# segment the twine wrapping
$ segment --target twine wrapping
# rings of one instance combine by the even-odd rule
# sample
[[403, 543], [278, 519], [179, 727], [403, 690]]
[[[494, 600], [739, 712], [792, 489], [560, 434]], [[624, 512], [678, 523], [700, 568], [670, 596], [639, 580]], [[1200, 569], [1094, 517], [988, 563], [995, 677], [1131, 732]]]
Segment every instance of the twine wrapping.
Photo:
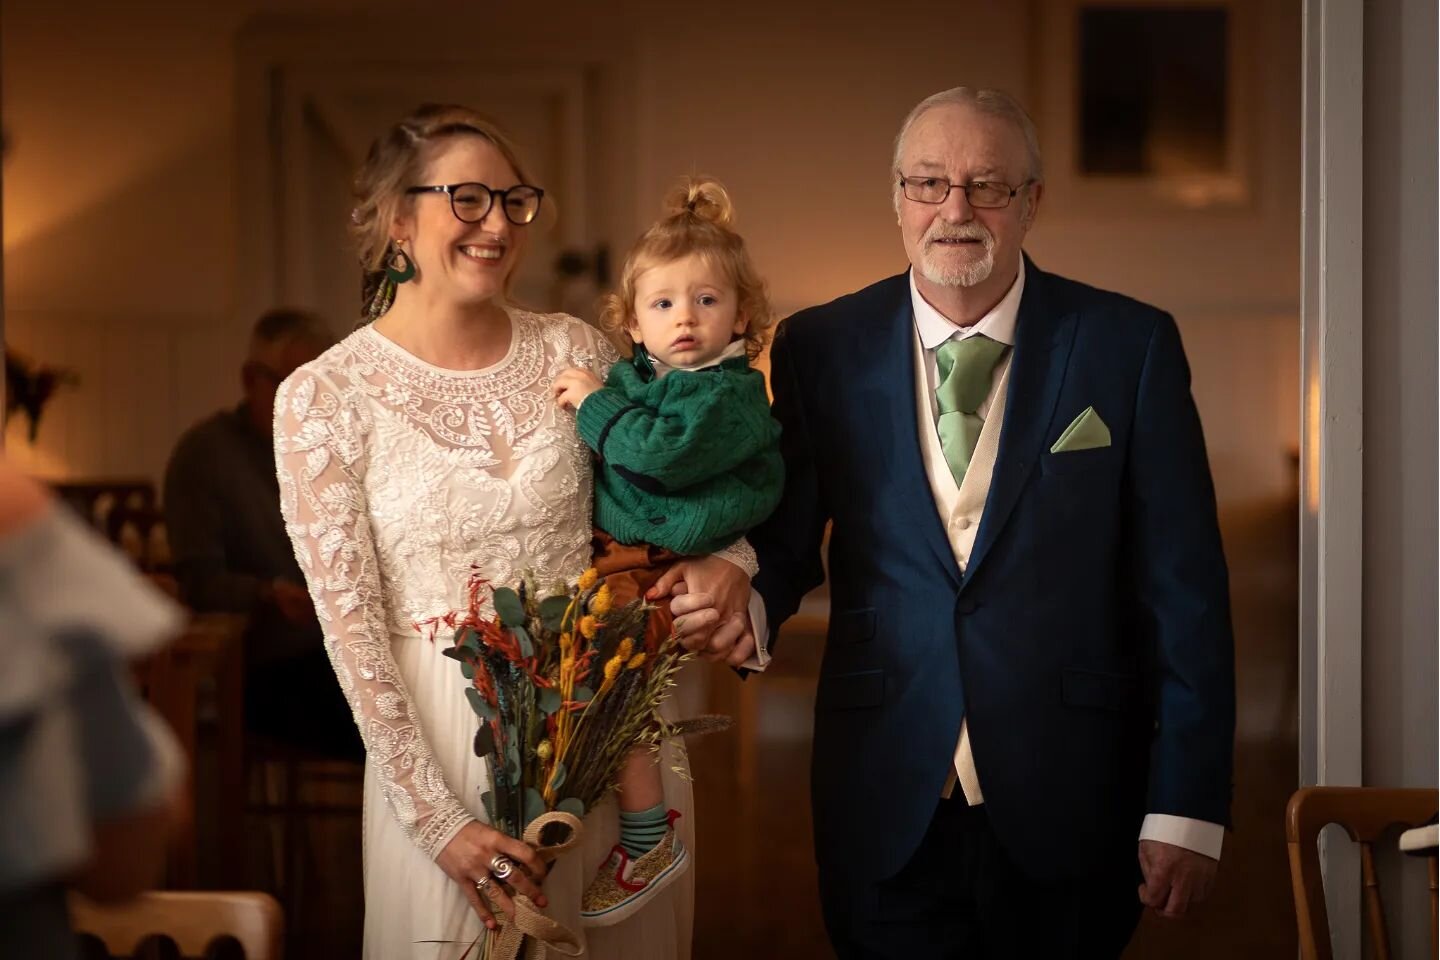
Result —
[[[542, 960], [549, 950], [564, 956], [579, 956], [585, 952], [585, 944], [579, 935], [542, 913], [526, 895], [516, 893], [513, 897], [516, 912], [513, 921], [502, 913], [496, 915], [500, 927], [494, 945], [487, 955], [498, 960], [520, 960], [523, 951], [524, 960]], [[581, 821], [569, 813], [550, 811], [539, 816], [528, 825], [522, 839], [548, 863], [579, 843], [582, 832]], [[542, 836], [546, 828], [554, 826], [564, 827], [565, 836], [557, 841], [545, 843]]]

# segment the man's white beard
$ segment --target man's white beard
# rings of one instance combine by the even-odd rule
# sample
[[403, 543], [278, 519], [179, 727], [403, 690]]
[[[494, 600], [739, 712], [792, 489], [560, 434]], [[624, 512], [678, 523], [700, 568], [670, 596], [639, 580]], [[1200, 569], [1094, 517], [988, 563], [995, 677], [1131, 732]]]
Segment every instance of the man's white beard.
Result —
[[[972, 287], [985, 281], [993, 272], [995, 239], [985, 227], [977, 222], [962, 224], [949, 224], [937, 219], [931, 226], [922, 240], [921, 274], [931, 283], [946, 287]], [[944, 239], [980, 241], [984, 248], [984, 255], [980, 258], [957, 263], [934, 242]]]
[[954, 287], [973, 287], [985, 281], [992, 273], [994, 266], [994, 245], [986, 244], [984, 257], [963, 263], [943, 262], [931, 253], [934, 248], [928, 248], [922, 258], [922, 275], [929, 281], [937, 286]]

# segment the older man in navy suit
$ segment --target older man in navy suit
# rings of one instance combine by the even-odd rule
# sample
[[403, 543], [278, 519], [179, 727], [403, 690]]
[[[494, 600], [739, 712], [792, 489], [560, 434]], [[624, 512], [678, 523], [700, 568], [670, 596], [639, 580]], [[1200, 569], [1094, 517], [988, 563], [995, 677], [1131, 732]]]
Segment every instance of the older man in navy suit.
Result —
[[812, 798], [823, 910], [840, 957], [1115, 957], [1129, 940], [1143, 904], [1176, 918], [1209, 893], [1229, 815], [1234, 717], [1233, 647], [1226, 572], [1205, 448], [1176, 324], [1161, 310], [1042, 271], [1021, 252], [1042, 198], [1043, 174], [1033, 124], [1004, 92], [955, 88], [920, 103], [901, 127], [894, 155], [894, 200], [910, 270], [787, 319], [774, 339], [771, 380], [788, 476], [782, 505], [751, 537], [760, 564], [752, 588], [738, 568], [720, 557], [681, 565], [665, 580], [688, 643], [739, 666], [796, 610], [802, 596], [822, 581], [821, 544], [828, 523], [832, 609], [816, 703]]

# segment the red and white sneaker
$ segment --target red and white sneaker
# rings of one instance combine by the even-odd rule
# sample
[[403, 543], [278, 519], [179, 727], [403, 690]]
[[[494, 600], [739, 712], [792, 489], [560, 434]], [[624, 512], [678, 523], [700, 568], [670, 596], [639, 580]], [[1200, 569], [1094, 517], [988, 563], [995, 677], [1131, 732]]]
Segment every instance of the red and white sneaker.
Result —
[[583, 895], [581, 902], [581, 926], [586, 927], [600, 927], [616, 924], [633, 915], [688, 869], [691, 858], [673, 826], [681, 814], [672, 809], [667, 812], [669, 826], [665, 835], [655, 848], [633, 861], [623, 847], [617, 844]]

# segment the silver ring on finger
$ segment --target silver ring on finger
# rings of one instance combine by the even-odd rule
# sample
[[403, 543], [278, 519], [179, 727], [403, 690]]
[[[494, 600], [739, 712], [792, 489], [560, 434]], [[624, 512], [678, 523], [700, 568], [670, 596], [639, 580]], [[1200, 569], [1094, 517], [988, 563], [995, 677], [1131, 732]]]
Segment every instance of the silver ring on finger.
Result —
[[484, 892], [487, 887], [494, 882], [495, 877], [488, 873], [474, 882], [474, 886], [477, 891]]
[[499, 880], [506, 880], [513, 874], [515, 867], [514, 862], [509, 858], [502, 854], [497, 854], [490, 862], [490, 866], [494, 877]]

